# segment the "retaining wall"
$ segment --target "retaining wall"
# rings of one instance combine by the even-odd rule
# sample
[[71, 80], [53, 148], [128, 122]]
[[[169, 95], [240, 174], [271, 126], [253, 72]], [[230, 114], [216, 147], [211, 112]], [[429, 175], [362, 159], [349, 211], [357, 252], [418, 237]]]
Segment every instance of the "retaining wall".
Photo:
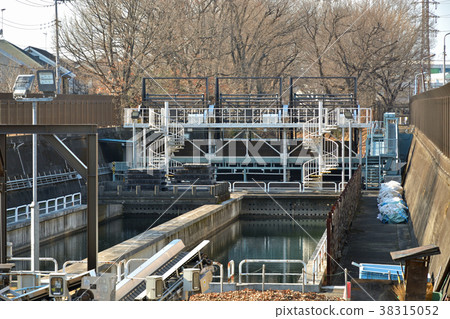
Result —
[[404, 183], [404, 196], [408, 204], [415, 235], [420, 245], [435, 244], [440, 248], [442, 254], [431, 257], [430, 272], [435, 277], [440, 273], [437, 283], [439, 287], [449, 270], [450, 266], [450, 216], [449, 212], [450, 200], [450, 159], [443, 154], [438, 147], [419, 130], [415, 128], [414, 135], [409, 154], [409, 160], [405, 170], [406, 176]]
[[[232, 195], [232, 198], [220, 204], [212, 205], [205, 205], [186, 213], [167, 222], [144, 232], [132, 238], [103, 251], [98, 254], [98, 261], [119, 261], [124, 259], [139, 258], [149, 258], [174, 239], [181, 239], [186, 246], [186, 250], [195, 247], [202, 240], [209, 237], [216, 232], [224, 228], [238, 218], [241, 207], [242, 195]], [[86, 265], [72, 265], [67, 268], [67, 272], [78, 272], [86, 270]]]
[[[40, 244], [42, 245], [49, 241], [60, 237], [67, 236], [71, 234], [85, 229], [87, 225], [87, 206], [85, 205], [80, 206], [82, 207], [72, 208], [49, 214], [40, 216]], [[30, 220], [26, 220], [8, 225], [7, 230], [7, 241], [13, 243], [13, 250], [14, 254], [29, 249], [30, 243]], [[117, 217], [122, 215], [122, 205], [99, 205], [99, 222], [109, 219]]]

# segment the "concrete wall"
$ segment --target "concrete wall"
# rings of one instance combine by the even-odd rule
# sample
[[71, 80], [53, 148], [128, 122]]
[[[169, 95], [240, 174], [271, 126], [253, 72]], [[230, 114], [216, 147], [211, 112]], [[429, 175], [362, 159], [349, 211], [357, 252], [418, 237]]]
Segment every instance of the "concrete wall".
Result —
[[265, 218], [277, 216], [277, 218], [291, 218], [289, 215], [295, 218], [310, 219], [325, 219], [333, 204], [338, 197], [337, 195], [311, 194], [271, 194], [271, 198], [264, 193], [262, 194], [245, 194], [242, 203], [241, 215], [251, 218]]
[[[59, 212], [41, 216], [40, 219], [40, 243], [43, 244], [58, 237], [67, 236], [71, 234], [85, 229], [87, 225], [87, 205], [82, 205], [81, 207], [68, 209]], [[26, 221], [15, 223], [8, 226], [7, 231], [7, 241], [12, 242], [13, 244], [13, 251], [16, 253], [28, 249], [30, 244], [30, 220], [26, 220]], [[122, 205], [99, 205], [99, 222], [103, 221], [107, 219], [114, 218], [122, 215]]]
[[431, 258], [430, 271], [436, 277], [441, 268], [441, 273], [438, 283], [445, 278], [445, 274], [446, 268], [450, 266], [450, 216], [449, 212], [450, 200], [450, 159], [443, 154], [421, 131], [415, 129], [414, 136], [409, 154], [409, 161], [405, 170], [406, 176], [404, 183], [404, 195], [408, 204], [415, 234], [420, 245], [434, 244], [438, 245], [442, 254]]
[[[174, 239], [181, 239], [188, 249], [195, 247], [199, 242], [227, 226], [238, 218], [241, 207], [242, 195], [232, 195], [231, 199], [220, 204], [212, 205], [204, 205], [196, 209], [186, 213], [167, 222], [144, 232], [132, 238], [103, 251], [99, 253], [98, 260], [105, 261], [119, 261], [124, 259], [139, 258], [149, 258]], [[67, 268], [67, 272], [78, 272], [85, 271], [87, 265], [72, 265]]]

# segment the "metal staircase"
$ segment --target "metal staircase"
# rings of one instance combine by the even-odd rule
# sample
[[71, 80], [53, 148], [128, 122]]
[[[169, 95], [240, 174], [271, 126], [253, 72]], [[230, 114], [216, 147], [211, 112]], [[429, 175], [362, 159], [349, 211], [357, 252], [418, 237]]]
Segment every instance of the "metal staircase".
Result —
[[379, 189], [386, 175], [394, 175], [398, 173], [397, 170], [392, 168], [393, 164], [396, 160], [398, 163], [398, 123], [395, 114], [389, 113], [384, 114], [384, 123], [380, 121], [374, 121], [371, 126], [366, 143], [365, 173], [366, 189]]
[[161, 133], [161, 136], [149, 145], [147, 149], [148, 155], [148, 167], [155, 169], [166, 169], [169, 173], [176, 168], [184, 165], [182, 163], [171, 159], [172, 154], [176, 151], [183, 148], [185, 142], [183, 126], [177, 123], [170, 123], [168, 116], [168, 110], [166, 110], [166, 115], [157, 114], [152, 109], [150, 114], [152, 118], [150, 121], [152, 127], [156, 133]]
[[308, 149], [314, 154], [314, 158], [308, 161], [303, 164], [303, 183], [305, 188], [320, 189], [323, 179], [323, 174], [328, 174], [339, 165], [338, 145], [335, 141], [325, 138], [325, 134], [330, 132], [337, 127], [336, 119], [334, 112], [328, 113], [327, 109], [323, 109], [321, 100], [319, 103], [318, 114], [307, 121], [303, 127], [303, 146]]

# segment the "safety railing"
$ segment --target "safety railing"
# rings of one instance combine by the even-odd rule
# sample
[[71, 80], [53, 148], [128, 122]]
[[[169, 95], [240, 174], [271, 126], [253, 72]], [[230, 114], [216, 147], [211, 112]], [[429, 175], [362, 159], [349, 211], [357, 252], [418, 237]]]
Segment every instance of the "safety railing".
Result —
[[267, 186], [265, 182], [246, 182], [236, 181], [238, 182], [233, 182], [232, 187], [232, 191], [234, 192], [240, 190], [245, 190], [262, 191], [266, 192], [267, 188]]
[[302, 184], [299, 182], [269, 182], [267, 186], [267, 190], [270, 194], [271, 191], [295, 191], [302, 192]]
[[[117, 276], [116, 282], [119, 282], [123, 276], [122, 269], [124, 262], [125, 264], [125, 259], [120, 261], [98, 261], [99, 265], [111, 265], [108, 267], [115, 267], [116, 272]], [[75, 264], [87, 264], [87, 260], [69, 260], [64, 263], [62, 268], [62, 272], [67, 274], [67, 266]]]
[[320, 273], [326, 269], [327, 255], [327, 232], [325, 229], [325, 231], [321, 238], [315, 251], [315, 253], [310, 260], [312, 259], [312, 281], [315, 285], [315, 281], [319, 278]]
[[[42, 262], [42, 261], [47, 262], [52, 262], [54, 266], [54, 267], [52, 271], [40, 271], [41, 273], [45, 273], [58, 272], [59, 269], [57, 260], [55, 258], [47, 257], [39, 257], [39, 261]], [[30, 257], [10, 257], [9, 256], [8, 261], [30, 261], [33, 259]]]
[[[245, 276], [248, 278], [248, 276], [260, 276], [264, 279], [265, 276], [295, 276], [299, 278], [303, 278], [303, 283], [307, 283], [307, 275], [305, 271], [307, 265], [304, 261], [300, 260], [282, 259], [243, 259], [239, 264], [239, 284], [242, 284], [242, 277]], [[249, 264], [251, 263], [256, 263], [265, 265], [266, 264], [302, 264], [303, 266], [302, 272], [297, 273], [291, 272], [275, 273], [277, 272], [243, 272], [243, 264]]]
[[[169, 117], [168, 121], [171, 125], [175, 123], [185, 125], [201, 125], [213, 123], [230, 124], [267, 124], [290, 123], [307, 123], [318, 116], [318, 110], [297, 108], [292, 109], [279, 107], [247, 108], [242, 107], [228, 108], [187, 108], [171, 107], [169, 110]], [[324, 127], [347, 124], [350, 119], [353, 124], [369, 124], [372, 118], [372, 112], [370, 108], [338, 108], [331, 110], [327, 108], [323, 108], [323, 121]], [[157, 108], [129, 108], [124, 110], [124, 127], [151, 127], [157, 129], [164, 125], [165, 118], [163, 113], [165, 109]], [[351, 119], [348, 118], [350, 113]]]
[[[80, 179], [82, 177], [75, 171], [64, 172], [44, 173], [44, 175], [37, 175], [37, 185], [39, 186], [51, 184], [61, 182]], [[7, 191], [11, 191], [16, 190], [30, 188], [32, 187], [32, 178], [28, 177], [24, 178], [20, 178], [8, 179], [7, 184]]]
[[223, 291], [223, 277], [224, 273], [223, 266], [221, 263], [213, 261], [213, 266], [218, 267], [219, 269], [219, 276], [215, 275], [213, 275], [213, 279], [216, 278], [216, 279], [218, 278], [219, 279], [220, 287], [220, 293], [224, 292]]
[[[334, 182], [316, 182], [308, 181], [308, 182], [303, 184], [303, 188], [304, 192], [307, 192], [309, 190], [318, 190], [316, 189], [318, 188], [322, 190], [327, 190], [331, 191], [338, 192], [337, 184]], [[317, 188], [315, 187], [311, 187], [315, 185], [317, 185]]]
[[[44, 215], [70, 208], [77, 207], [81, 205], [81, 193], [75, 193], [70, 195], [49, 199], [45, 201], [38, 201], [39, 213], [40, 215]], [[12, 223], [21, 221], [29, 219], [31, 211], [30, 204], [29, 204], [7, 209], [7, 223]]]

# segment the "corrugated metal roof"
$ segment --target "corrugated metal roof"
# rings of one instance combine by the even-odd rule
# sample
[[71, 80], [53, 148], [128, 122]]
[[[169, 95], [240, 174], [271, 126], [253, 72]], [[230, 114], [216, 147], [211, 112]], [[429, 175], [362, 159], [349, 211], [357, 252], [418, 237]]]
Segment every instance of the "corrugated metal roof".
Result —
[[32, 58], [24, 51], [11, 43], [3, 39], [0, 39], [0, 53], [14, 62], [20, 65], [23, 65], [29, 68], [34, 69], [39, 69], [43, 66], [37, 62]]

